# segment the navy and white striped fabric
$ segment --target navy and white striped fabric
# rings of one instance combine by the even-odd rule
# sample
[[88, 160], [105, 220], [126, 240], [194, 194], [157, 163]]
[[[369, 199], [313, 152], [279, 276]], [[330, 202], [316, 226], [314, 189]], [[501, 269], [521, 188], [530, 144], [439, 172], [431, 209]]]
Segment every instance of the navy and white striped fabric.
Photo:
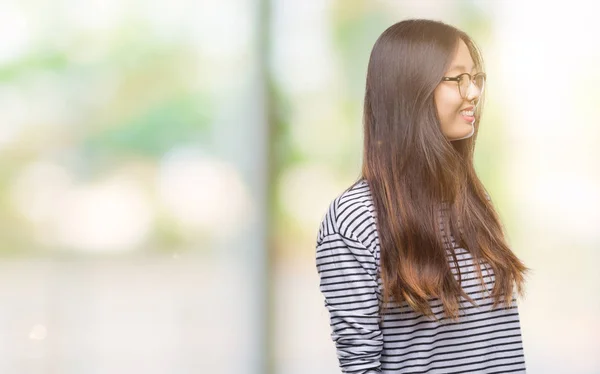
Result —
[[405, 303], [401, 305], [392, 304], [393, 308], [380, 324], [378, 303], [382, 297], [382, 285], [380, 277], [380, 258], [378, 234], [376, 229], [374, 207], [367, 182], [363, 179], [332, 201], [319, 227], [316, 250], [316, 264], [325, 306], [329, 312], [332, 337], [342, 373], [370, 374], [377, 373], [455, 373], [526, 373], [517, 303], [513, 293], [513, 303], [506, 309], [503, 304], [493, 310], [490, 294], [494, 283], [493, 271], [481, 267], [487, 291], [476, 278], [472, 259], [467, 251], [453, 243], [463, 278], [462, 287], [479, 306], [475, 306], [461, 297], [461, 316], [458, 323], [444, 318], [441, 302], [433, 297], [430, 302], [432, 310], [440, 321], [435, 321], [415, 312]]

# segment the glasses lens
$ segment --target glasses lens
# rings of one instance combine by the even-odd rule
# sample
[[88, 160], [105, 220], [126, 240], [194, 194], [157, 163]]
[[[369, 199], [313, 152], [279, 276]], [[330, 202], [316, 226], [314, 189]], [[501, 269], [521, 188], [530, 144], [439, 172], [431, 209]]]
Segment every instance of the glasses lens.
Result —
[[485, 87], [485, 77], [483, 74], [479, 74], [474, 77], [474, 83], [481, 92], [482, 94]]
[[468, 93], [468, 92], [470, 85], [470, 79], [469, 75], [465, 74], [460, 76], [459, 87], [460, 93], [463, 98], [465, 98]]
[[[461, 96], [464, 98], [466, 97], [469, 91], [470, 85], [471, 83], [469, 75], [465, 74], [461, 76], [459, 83], [459, 88]], [[473, 83], [477, 88], [480, 92], [480, 95], [483, 91], [485, 86], [485, 76], [482, 74], [478, 74], [473, 77]]]

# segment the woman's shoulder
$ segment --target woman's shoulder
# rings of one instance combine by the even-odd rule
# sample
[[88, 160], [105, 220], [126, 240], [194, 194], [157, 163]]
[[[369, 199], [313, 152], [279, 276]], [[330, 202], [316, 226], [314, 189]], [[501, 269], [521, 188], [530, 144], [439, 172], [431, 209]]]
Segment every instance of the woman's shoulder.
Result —
[[374, 222], [374, 208], [370, 189], [368, 183], [365, 179], [360, 179], [345, 190], [332, 199], [322, 221], [320, 229], [320, 237], [337, 233], [350, 238], [355, 236], [359, 229], [366, 223]]

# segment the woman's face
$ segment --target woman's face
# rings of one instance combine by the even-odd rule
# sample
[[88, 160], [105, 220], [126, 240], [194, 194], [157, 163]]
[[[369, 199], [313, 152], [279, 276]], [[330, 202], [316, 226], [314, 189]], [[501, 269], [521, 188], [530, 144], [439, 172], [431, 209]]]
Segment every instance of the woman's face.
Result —
[[[474, 124], [475, 120], [472, 113], [464, 113], [465, 110], [473, 112], [481, 92], [473, 83], [470, 87], [465, 98], [461, 98], [457, 82], [453, 81], [442, 81], [437, 87], [434, 92], [434, 97], [438, 116], [440, 120], [442, 133], [450, 141], [463, 139], [471, 137], [474, 132]], [[450, 77], [454, 77], [462, 73], [468, 72], [472, 75], [476, 74], [475, 67], [468, 48], [461, 38], [458, 47], [450, 67], [443, 76]]]

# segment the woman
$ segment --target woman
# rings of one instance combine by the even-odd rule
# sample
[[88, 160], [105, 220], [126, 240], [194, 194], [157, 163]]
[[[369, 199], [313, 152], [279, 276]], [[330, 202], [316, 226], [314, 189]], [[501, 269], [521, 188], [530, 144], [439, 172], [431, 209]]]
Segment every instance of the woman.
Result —
[[523, 295], [524, 274], [528, 270], [509, 248], [498, 216], [473, 166], [473, 153], [481, 116], [485, 78], [482, 58], [475, 44], [464, 32], [443, 23], [426, 20], [406, 20], [389, 27], [375, 42], [368, 66], [364, 107], [364, 152], [362, 174], [358, 181], [332, 201], [319, 229], [316, 252], [316, 263], [340, 366], [343, 373], [493, 373], [526, 372], [516, 294]]

